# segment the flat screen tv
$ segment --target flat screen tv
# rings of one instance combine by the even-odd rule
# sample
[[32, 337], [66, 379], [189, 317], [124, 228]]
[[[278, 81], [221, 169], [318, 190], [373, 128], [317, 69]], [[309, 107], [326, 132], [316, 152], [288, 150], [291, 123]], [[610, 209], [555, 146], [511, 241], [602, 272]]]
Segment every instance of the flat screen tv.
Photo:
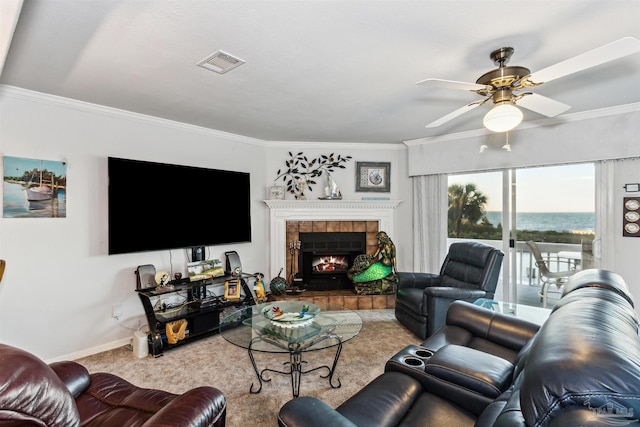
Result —
[[198, 247], [251, 241], [250, 180], [249, 173], [108, 157], [108, 251], [109, 255], [138, 252]]

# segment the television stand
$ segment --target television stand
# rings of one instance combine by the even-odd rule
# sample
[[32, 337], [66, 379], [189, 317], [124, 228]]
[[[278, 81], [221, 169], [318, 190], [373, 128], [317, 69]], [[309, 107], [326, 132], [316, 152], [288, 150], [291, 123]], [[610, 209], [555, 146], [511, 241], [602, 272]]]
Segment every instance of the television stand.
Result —
[[[225, 276], [191, 282], [186, 279], [171, 282], [165, 286], [159, 286], [142, 289], [138, 289], [137, 292], [144, 309], [150, 332], [148, 337], [149, 353], [155, 357], [163, 356], [163, 351], [203, 338], [219, 333], [220, 315], [225, 308], [252, 305], [256, 303], [247, 283], [244, 279], [240, 279], [244, 296], [238, 299], [228, 300], [221, 296], [211, 296], [207, 288], [211, 286], [221, 286], [226, 281], [238, 277]], [[186, 321], [185, 338], [170, 344], [167, 335], [167, 325], [183, 319]], [[171, 303], [172, 299], [178, 299], [179, 303]]]

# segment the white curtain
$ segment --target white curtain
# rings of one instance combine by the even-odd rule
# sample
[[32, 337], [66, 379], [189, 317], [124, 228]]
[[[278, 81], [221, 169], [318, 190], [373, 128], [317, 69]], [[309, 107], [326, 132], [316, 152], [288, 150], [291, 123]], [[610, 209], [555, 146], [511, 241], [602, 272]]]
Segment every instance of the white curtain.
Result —
[[448, 177], [445, 173], [436, 175], [426, 175], [413, 177], [413, 199], [414, 203], [413, 226], [415, 234], [414, 241], [414, 271], [419, 272], [438, 273], [447, 252], [447, 245]]
[[594, 263], [594, 268], [609, 269], [614, 269], [613, 256], [616, 232], [615, 228], [614, 211], [615, 192], [614, 183], [615, 174], [614, 167], [616, 161], [601, 161], [595, 163], [595, 193], [596, 231], [593, 245]]

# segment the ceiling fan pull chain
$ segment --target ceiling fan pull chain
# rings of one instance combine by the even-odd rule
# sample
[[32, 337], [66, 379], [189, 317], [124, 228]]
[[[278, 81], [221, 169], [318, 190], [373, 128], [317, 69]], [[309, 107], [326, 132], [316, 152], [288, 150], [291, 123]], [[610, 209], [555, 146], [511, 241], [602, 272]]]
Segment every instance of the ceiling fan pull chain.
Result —
[[501, 148], [509, 152], [511, 151], [511, 148], [509, 142], [509, 131], [505, 132], [506, 137], [506, 141], [505, 145]]

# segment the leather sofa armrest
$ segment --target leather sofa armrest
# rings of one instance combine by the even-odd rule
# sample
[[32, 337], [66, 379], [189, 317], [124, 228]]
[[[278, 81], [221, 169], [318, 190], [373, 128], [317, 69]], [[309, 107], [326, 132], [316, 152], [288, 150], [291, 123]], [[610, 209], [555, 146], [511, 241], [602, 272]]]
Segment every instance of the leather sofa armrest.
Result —
[[447, 313], [451, 304], [455, 301], [463, 300], [472, 301], [486, 296], [486, 292], [482, 290], [476, 289], [459, 288], [435, 286], [424, 289], [423, 300], [423, 306], [426, 307], [428, 315], [427, 324], [427, 336], [431, 336], [439, 329], [446, 324]]
[[74, 398], [75, 399], [89, 387], [90, 383], [90, 377], [89, 373], [85, 367], [73, 361], [62, 361], [52, 363], [49, 365], [65, 385]]
[[226, 413], [226, 399], [221, 391], [213, 387], [202, 386], [190, 390], [177, 397], [146, 421], [142, 426], [192, 427], [205, 426], [217, 426], [222, 427], [225, 425]]
[[427, 287], [436, 286], [441, 283], [441, 277], [437, 274], [428, 273], [410, 272], [398, 272], [397, 274], [398, 280], [397, 289], [412, 288], [416, 288], [423, 289]]
[[[520, 351], [539, 330], [540, 326], [520, 318], [490, 310], [465, 301], [454, 301], [448, 308], [446, 315], [446, 324], [464, 329], [476, 337], [482, 337], [487, 340], [515, 351]], [[422, 344], [429, 348], [440, 348], [435, 346], [426, 342]]]
[[332, 426], [341, 427], [356, 427], [356, 425], [321, 400], [311, 397], [301, 397], [288, 401], [280, 410], [278, 416], [278, 425], [281, 427], [318, 427]]
[[440, 349], [426, 362], [424, 370], [426, 375], [424, 385], [426, 389], [457, 404], [478, 415], [493, 401], [510, 386], [514, 369], [514, 365], [506, 360], [494, 355], [471, 348], [457, 345], [447, 345]]
[[477, 289], [458, 288], [448, 287], [434, 286], [425, 289], [425, 293], [427, 296], [441, 298], [448, 298], [453, 300], [479, 298], [486, 296], [486, 291]]

